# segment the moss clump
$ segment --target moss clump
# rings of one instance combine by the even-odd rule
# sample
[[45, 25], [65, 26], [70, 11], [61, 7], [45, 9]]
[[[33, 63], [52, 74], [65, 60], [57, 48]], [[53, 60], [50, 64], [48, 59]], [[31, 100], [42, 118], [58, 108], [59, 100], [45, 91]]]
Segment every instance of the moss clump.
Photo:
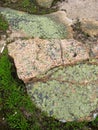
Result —
[[46, 14], [56, 11], [57, 9], [48, 8], [50, 9], [48, 9], [40, 7], [37, 5], [36, 0], [18, 0], [17, 2], [13, 3], [9, 0], [5, 0], [2, 5], [2, 6], [6, 7], [10, 7], [10, 8], [18, 10], [27, 12], [33, 14]]
[[9, 57], [7, 53], [7, 49], [6, 51], [5, 49], [1, 57], [0, 58], [0, 119], [4, 118], [7, 122], [10, 127], [12, 128], [16, 128], [21, 130], [25, 130], [29, 129], [29, 126], [27, 118], [25, 114], [23, 114], [23, 110], [28, 113], [30, 114], [28, 114], [31, 118], [32, 113], [32, 111], [34, 115], [35, 109], [35, 108], [33, 104], [30, 100], [28, 96], [24, 93], [24, 85], [18, 80], [13, 78], [11, 71], [12, 63], [10, 61]]
[[8, 24], [6, 20], [5, 20], [1, 14], [0, 15], [0, 33], [2, 31], [6, 31], [8, 28]]

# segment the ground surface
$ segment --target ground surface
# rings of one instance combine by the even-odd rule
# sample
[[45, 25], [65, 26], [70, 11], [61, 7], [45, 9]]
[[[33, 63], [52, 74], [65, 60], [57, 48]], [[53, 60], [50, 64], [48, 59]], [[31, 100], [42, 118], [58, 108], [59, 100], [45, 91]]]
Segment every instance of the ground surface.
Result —
[[[25, 13], [6, 8], [0, 8], [0, 12], [4, 15], [6, 19], [12, 28], [12, 33], [8, 34], [6, 38], [3, 37], [0, 39], [7, 42], [8, 46], [9, 55], [13, 57], [19, 78], [25, 81], [28, 94], [29, 94], [32, 100], [41, 111], [47, 112], [48, 116], [54, 117], [62, 122], [70, 121], [85, 120], [91, 120], [95, 118], [98, 114], [98, 53], [98, 31], [96, 28], [98, 25], [97, 21], [98, 19], [96, 12], [97, 8], [97, 1], [74, 1], [70, 0], [63, 3], [59, 4], [59, 9], [63, 8], [64, 10], [66, 9], [68, 17], [74, 19], [78, 17], [82, 22], [82, 18], [91, 18], [91, 23], [83, 24], [80, 25], [79, 21], [73, 25], [73, 32], [71, 27], [72, 21], [71, 19], [64, 19], [65, 17], [60, 20], [58, 16], [54, 17], [56, 15], [39, 16], [33, 15], [29, 15]], [[25, 117], [28, 118], [28, 112], [22, 109]], [[40, 37], [36, 39], [29, 39], [29, 37]], [[12, 117], [10, 120], [11, 114], [9, 114], [9, 120], [13, 122]], [[1, 51], [3, 46], [4, 42], [1, 46]], [[67, 24], [63, 23], [67, 20]], [[60, 39], [64, 39], [64, 41], [60, 41]], [[3, 72], [1, 67], [1, 69], [1, 75]], [[92, 24], [92, 19], [95, 20]], [[11, 36], [12, 35], [15, 37], [11, 38]], [[78, 62], [79, 57], [81, 59]], [[30, 80], [24, 80], [28, 78]], [[86, 13], [84, 16], [84, 11]], [[26, 33], [30, 35], [28, 36], [26, 34]], [[30, 52], [30, 57], [28, 56]], [[16, 109], [13, 111], [17, 114], [15, 111]], [[12, 123], [13, 127], [15, 125]], [[16, 34], [13, 32], [16, 31]], [[34, 71], [36, 70], [37, 74]]]

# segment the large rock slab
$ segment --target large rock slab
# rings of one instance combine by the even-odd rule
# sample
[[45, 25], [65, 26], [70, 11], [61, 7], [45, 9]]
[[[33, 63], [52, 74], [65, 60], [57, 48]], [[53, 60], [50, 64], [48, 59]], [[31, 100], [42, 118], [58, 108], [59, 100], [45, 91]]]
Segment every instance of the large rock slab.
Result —
[[[19, 11], [16, 11], [12, 9], [6, 8], [4, 8], [0, 7], [0, 12], [4, 17], [5, 15], [5, 18], [8, 22], [11, 27], [12, 27], [12, 29], [16, 30], [20, 30], [28, 36], [30, 37], [34, 37], [45, 38], [51, 39], [60, 38], [58, 39], [71, 38], [72, 36], [72, 28], [68, 25], [66, 21], [67, 21], [67, 18], [65, 22], [62, 22], [56, 19], [55, 20], [55, 15], [54, 13], [54, 17], [51, 18], [51, 16], [43, 15], [30, 15], [30, 14]], [[60, 14], [61, 14], [59, 11], [57, 14], [56, 12], [56, 16]], [[64, 16], [64, 12], [61, 11], [63, 14]], [[65, 12], [65, 16], [66, 18], [66, 14]]]
[[64, 67], [60, 67], [53, 69], [49, 71], [43, 75], [37, 76], [38, 80], [34, 81], [30, 84], [27, 84], [27, 91], [29, 95], [30, 95], [32, 100], [36, 103], [37, 107], [41, 109], [42, 111], [47, 112], [48, 116], [52, 116], [59, 120], [64, 122], [69, 121], [76, 121], [90, 120], [94, 119], [95, 116], [93, 116], [98, 114], [98, 69], [98, 65], [94, 65], [88, 64], [84, 63], [86, 64], [79, 64], [72, 66]]
[[14, 59], [15, 65], [17, 69], [17, 73], [20, 79], [22, 79], [25, 83], [31, 81], [32, 81], [33, 78], [55, 67], [63, 65], [65, 66], [70, 64], [74, 64], [80, 61], [86, 60], [89, 59], [89, 55], [87, 50], [83, 44], [73, 39], [65, 40], [67, 39], [61, 40], [55, 39], [45, 40], [37, 38], [33, 39], [25, 40], [20, 39], [16, 40], [8, 45], [8, 47], [9, 55]]
[[66, 0], [61, 2], [60, 3], [59, 1], [58, 6], [61, 11], [62, 9], [66, 11], [68, 17], [72, 19], [76, 19], [77, 18], [82, 19], [83, 18], [88, 19], [89, 18], [93, 19], [98, 20], [98, 0]]

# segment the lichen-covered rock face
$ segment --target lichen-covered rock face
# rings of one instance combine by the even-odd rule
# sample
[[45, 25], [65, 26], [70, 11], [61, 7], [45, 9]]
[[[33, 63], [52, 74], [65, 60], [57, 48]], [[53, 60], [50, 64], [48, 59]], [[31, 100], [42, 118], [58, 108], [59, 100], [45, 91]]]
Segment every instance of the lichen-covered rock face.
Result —
[[[40, 77], [37, 82], [33, 82], [33, 83], [27, 85], [27, 91], [29, 95], [30, 95], [32, 99], [41, 110], [47, 112], [48, 116], [52, 116], [59, 120], [64, 121], [85, 120], [89, 120], [93, 119], [93, 114], [96, 109], [97, 111], [98, 105], [98, 66], [96, 65], [83, 64], [79, 64], [74, 66], [62, 67], [56, 68], [48, 72], [44, 75], [40, 76]], [[47, 75], [48, 78], [45, 80], [47, 81], [43, 80], [43, 76], [45, 78], [46, 75]]]
[[[80, 120], [78, 121], [85, 120], [91, 120], [96, 116], [92, 114], [98, 115], [98, 42], [97, 38], [98, 34], [98, 30], [97, 28], [98, 24], [97, 21], [92, 21], [86, 22], [82, 21], [81, 27], [82, 31], [89, 34], [93, 39], [84, 43], [79, 42], [73, 38], [73, 32], [71, 26], [74, 21], [66, 17], [66, 13], [63, 11], [59, 11], [51, 14], [45, 15], [39, 16], [41, 15], [32, 15], [18, 11], [13, 10], [8, 8], [0, 8], [0, 12], [6, 19], [8, 21], [10, 26], [7, 32], [7, 37], [2, 36], [0, 44], [0, 52], [3, 46], [7, 43], [8, 51], [9, 55], [13, 58], [17, 71], [18, 77], [23, 80], [26, 85], [27, 91], [30, 96], [35, 103], [42, 111], [47, 112], [48, 116], [52, 116], [59, 120], [64, 122], [69, 121]], [[92, 41], [95, 37], [96, 35], [96, 40]], [[68, 1], [74, 1], [70, 0]]]
[[46, 8], [50, 8], [52, 3], [54, 0], [36, 0], [36, 2], [37, 2], [39, 6]]
[[98, 40], [93, 46], [91, 49], [92, 52], [94, 57], [97, 58], [98, 58]]
[[[24, 13], [20, 11], [16, 11], [12, 9], [6, 8], [7, 9], [3, 8], [0, 7], [0, 12], [4, 17], [5, 15], [5, 17], [9, 23], [9, 25], [13, 28], [11, 29], [20, 30], [27, 34], [28, 36], [33, 37], [45, 38], [52, 39], [58, 38], [62, 39], [67, 38], [71, 38], [72, 36], [72, 30], [70, 26], [65, 22], [65, 24], [56, 20], [55, 21], [55, 16], [53, 20], [53, 16], [52, 18], [48, 16], [36, 15], [31, 15], [27, 13]], [[66, 17], [66, 14], [65, 15]]]
[[61, 40], [52, 39], [50, 40], [46, 40], [35, 38], [36, 39], [23, 40], [19, 39], [14, 42], [10, 43], [8, 46], [9, 55], [14, 58], [15, 65], [17, 69], [17, 73], [20, 79], [22, 79], [25, 83], [27, 82], [38, 75], [39, 75], [55, 67], [63, 65], [65, 66], [69, 64], [73, 64], [78, 62], [81, 61], [89, 59], [89, 55], [88, 52], [85, 47], [82, 43], [78, 42], [73, 39], [65, 40], [67, 39]]

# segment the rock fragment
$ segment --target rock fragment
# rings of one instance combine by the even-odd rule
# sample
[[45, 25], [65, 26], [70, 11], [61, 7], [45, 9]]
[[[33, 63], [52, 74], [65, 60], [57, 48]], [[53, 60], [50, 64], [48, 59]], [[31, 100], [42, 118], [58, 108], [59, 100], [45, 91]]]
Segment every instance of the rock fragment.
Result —
[[88, 20], [84, 19], [86, 20], [81, 20], [81, 27], [82, 31], [86, 33], [87, 34], [92, 37], [97, 36], [98, 38], [98, 21], [90, 19]]
[[20, 39], [16, 40], [8, 45], [8, 48], [9, 54], [14, 60], [17, 71], [19, 78], [23, 80], [25, 83], [37, 76], [55, 67], [63, 65], [65, 66], [69, 64], [74, 64], [80, 61], [87, 60], [89, 57], [89, 55], [82, 43], [78, 42], [74, 40], [63, 40], [53, 39], [47, 40], [36, 38], [34, 39], [24, 40]]

